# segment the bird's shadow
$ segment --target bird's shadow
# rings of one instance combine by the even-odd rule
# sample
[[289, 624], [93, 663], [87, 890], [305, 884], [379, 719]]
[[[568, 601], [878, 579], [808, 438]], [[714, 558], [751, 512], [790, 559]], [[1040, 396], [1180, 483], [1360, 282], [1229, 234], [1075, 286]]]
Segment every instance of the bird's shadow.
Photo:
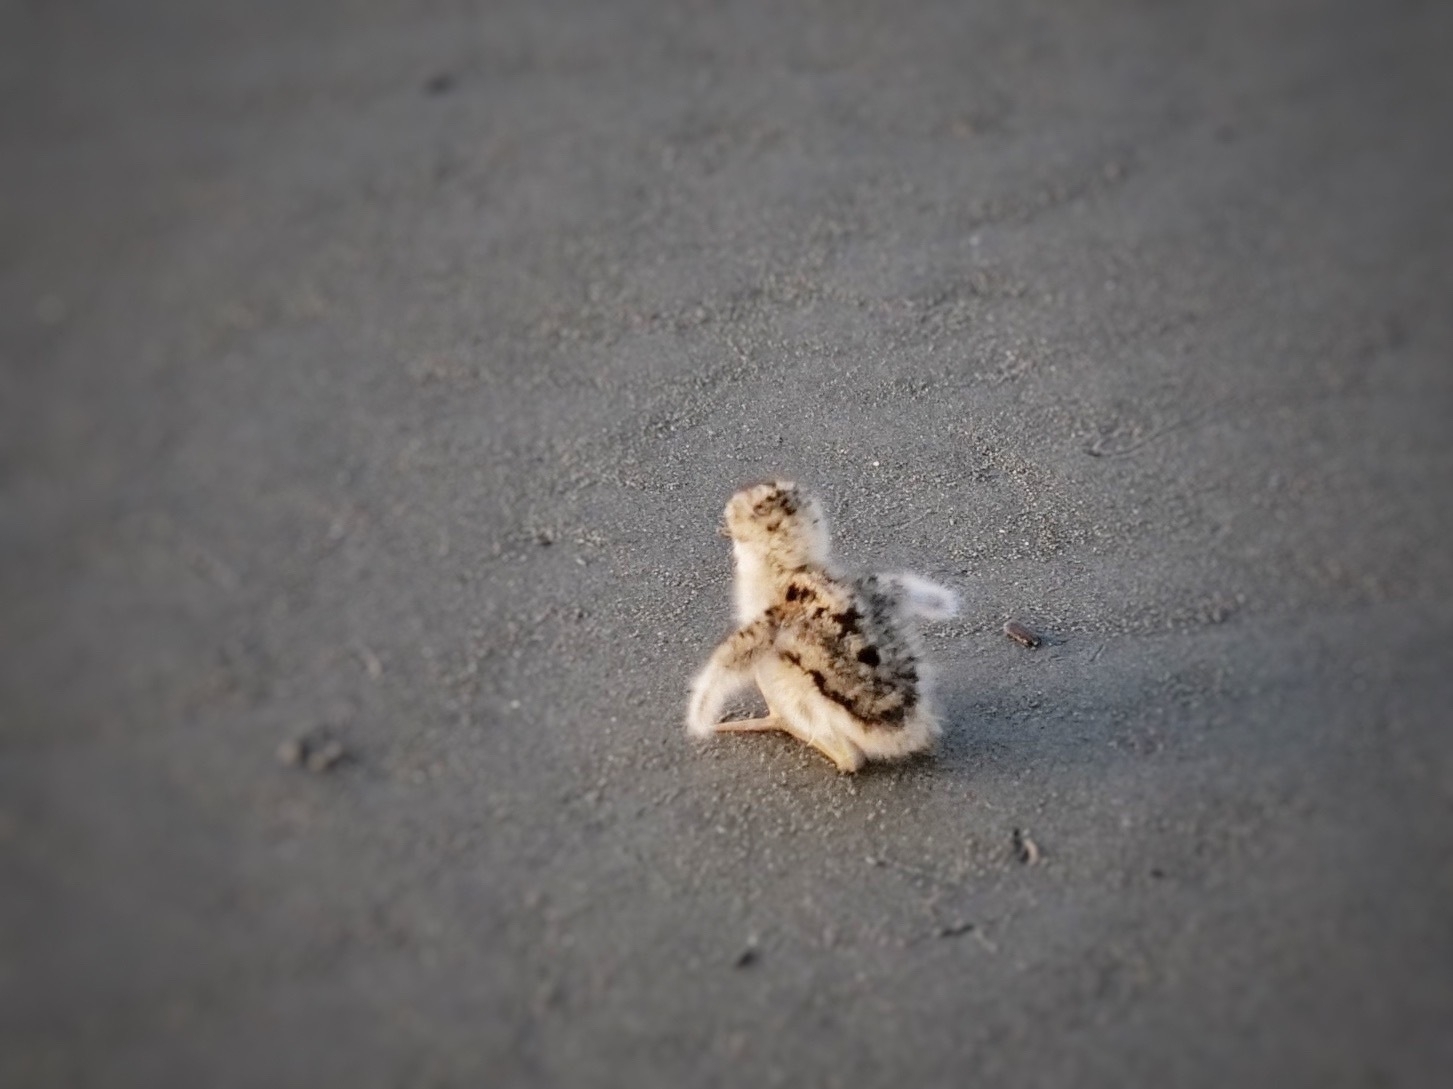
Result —
[[[933, 749], [893, 761], [868, 761], [853, 777], [860, 782], [912, 778], [984, 781], [999, 779], [1012, 781], [1053, 766], [1103, 764], [1160, 747], [1164, 742], [1143, 713], [1153, 701], [1153, 691], [1131, 678], [1119, 678], [1113, 685], [1084, 688], [1067, 678], [1055, 685], [1027, 682], [1025, 677], [1012, 675], [985, 684], [983, 677], [938, 684], [938, 704], [942, 733]], [[736, 719], [765, 715], [766, 705], [755, 691], [732, 702], [727, 718]], [[746, 746], [752, 738], [774, 737], [786, 755], [802, 745], [785, 734], [735, 735]], [[829, 762], [823, 761], [824, 773], [837, 774]], [[1045, 640], [1052, 646], [1064, 641]]]

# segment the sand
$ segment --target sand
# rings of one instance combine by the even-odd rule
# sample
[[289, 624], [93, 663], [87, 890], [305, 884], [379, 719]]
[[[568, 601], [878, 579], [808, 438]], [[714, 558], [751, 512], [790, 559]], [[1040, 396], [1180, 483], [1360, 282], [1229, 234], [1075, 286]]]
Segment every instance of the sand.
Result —
[[[1453, 20], [1446, 5], [1408, 3], [489, 4], [137, 3], [8, 5], [0, 13], [0, 1075], [5, 1086], [1438, 1086], [1453, 1062], [1453, 271]], [[791, 475], [823, 496], [848, 568], [910, 568], [961, 590], [965, 615], [927, 632], [942, 678], [949, 730], [937, 757], [847, 777], [783, 736], [688, 740], [681, 723], [689, 676], [730, 623], [727, 546], [713, 531], [732, 487], [763, 475]], [[1033, 650], [1004, 637], [1010, 619], [1044, 635]]]

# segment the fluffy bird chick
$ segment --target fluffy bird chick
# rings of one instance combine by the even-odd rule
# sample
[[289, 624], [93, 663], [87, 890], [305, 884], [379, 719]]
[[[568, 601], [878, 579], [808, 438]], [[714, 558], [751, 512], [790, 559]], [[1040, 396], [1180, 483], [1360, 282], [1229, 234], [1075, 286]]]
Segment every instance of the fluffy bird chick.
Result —
[[[714, 651], [692, 686], [687, 726], [690, 735], [704, 738], [718, 732], [781, 730], [820, 750], [845, 774], [859, 770], [865, 761], [901, 758], [929, 748], [941, 732], [913, 618], [943, 619], [958, 612], [953, 592], [912, 574], [878, 574], [848, 580], [833, 571], [828, 529], [820, 504], [788, 481], [772, 481], [742, 488], [727, 503], [723, 531], [733, 542], [737, 628]], [[754, 681], [770, 709], [764, 718], [717, 722], [725, 702]]]

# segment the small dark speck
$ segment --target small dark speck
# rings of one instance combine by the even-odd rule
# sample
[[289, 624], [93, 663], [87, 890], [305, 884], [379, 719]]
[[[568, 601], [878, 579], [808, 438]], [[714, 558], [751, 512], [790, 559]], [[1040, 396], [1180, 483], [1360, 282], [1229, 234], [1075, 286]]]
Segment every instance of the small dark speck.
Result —
[[1161, 879], [1165, 877], [1165, 873], [1160, 867], [1155, 867], [1150, 870], [1150, 876], [1154, 879]]
[[759, 955], [757, 949], [753, 946], [748, 946], [741, 951], [735, 959], [733, 963], [733, 967], [740, 969], [748, 967], [756, 963]]
[[424, 92], [431, 96], [437, 96], [445, 94], [453, 90], [455, 85], [455, 78], [451, 73], [441, 72], [429, 78], [424, 85]]

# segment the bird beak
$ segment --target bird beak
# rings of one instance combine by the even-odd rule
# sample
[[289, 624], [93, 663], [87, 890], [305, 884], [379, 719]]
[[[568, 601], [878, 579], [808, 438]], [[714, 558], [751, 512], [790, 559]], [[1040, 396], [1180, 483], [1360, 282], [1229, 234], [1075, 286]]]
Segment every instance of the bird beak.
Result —
[[731, 539], [731, 532], [724, 522], [717, 527], [717, 533], [720, 537]]

